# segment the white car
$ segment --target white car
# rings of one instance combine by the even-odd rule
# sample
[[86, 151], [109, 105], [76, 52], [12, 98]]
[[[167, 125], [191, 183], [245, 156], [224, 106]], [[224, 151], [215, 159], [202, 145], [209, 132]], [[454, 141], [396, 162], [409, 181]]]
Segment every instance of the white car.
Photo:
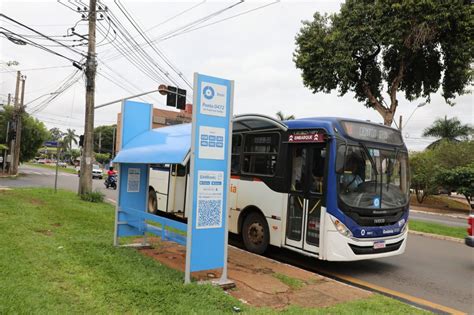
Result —
[[103, 171], [100, 167], [99, 165], [94, 164], [92, 170], [92, 176], [93, 180], [95, 178], [103, 179]]

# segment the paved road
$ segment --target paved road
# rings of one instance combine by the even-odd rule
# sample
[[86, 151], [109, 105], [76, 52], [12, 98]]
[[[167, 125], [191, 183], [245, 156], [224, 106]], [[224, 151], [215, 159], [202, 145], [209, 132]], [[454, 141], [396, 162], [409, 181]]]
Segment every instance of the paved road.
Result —
[[467, 215], [464, 215], [465, 219], [461, 214], [459, 218], [444, 215], [419, 212], [415, 210], [410, 212], [410, 219], [414, 219], [416, 220], [434, 223], [442, 224], [455, 227], [462, 227], [467, 228]]
[[[338, 263], [320, 261], [302, 256], [285, 250], [273, 248], [267, 253], [270, 257], [311, 270], [328, 274], [336, 274], [356, 279], [394, 290], [466, 312], [474, 314], [473, 302], [474, 280], [474, 249], [468, 247], [463, 244], [450, 241], [444, 241], [410, 234], [406, 253], [400, 256], [366, 261]], [[22, 176], [15, 180], [7, 179], [0, 179], [0, 186], [41, 186], [54, 187], [54, 171], [30, 166], [21, 166]], [[61, 173], [57, 183], [60, 188], [76, 191], [78, 186], [78, 177], [71, 174]], [[452, 222], [461, 224], [462, 220], [441, 218], [437, 215], [416, 214], [412, 213], [412, 217], [436, 222], [440, 220]], [[116, 200], [117, 192], [112, 190], [106, 190], [102, 180], [94, 180], [94, 188], [104, 192], [108, 198]]]
[[[55, 174], [55, 170], [27, 165], [20, 165], [20, 176], [16, 179], [0, 178], [0, 186], [22, 187], [26, 186], [33, 187], [47, 187], [54, 188]], [[78, 190], [79, 177], [76, 175], [59, 171], [58, 174], [58, 188], [74, 191]], [[110, 189], [106, 189], [103, 183], [105, 180], [95, 179], [93, 181], [93, 191], [98, 190], [105, 194], [106, 198], [116, 200], [117, 196], [117, 192]]]

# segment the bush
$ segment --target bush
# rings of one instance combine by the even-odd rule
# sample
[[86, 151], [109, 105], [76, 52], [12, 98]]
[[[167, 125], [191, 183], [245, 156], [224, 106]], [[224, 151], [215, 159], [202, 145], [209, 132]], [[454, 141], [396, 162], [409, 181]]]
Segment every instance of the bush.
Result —
[[82, 194], [80, 196], [82, 200], [90, 202], [99, 203], [103, 202], [104, 200], [105, 195], [99, 191], [94, 191], [96, 192], [93, 192]]

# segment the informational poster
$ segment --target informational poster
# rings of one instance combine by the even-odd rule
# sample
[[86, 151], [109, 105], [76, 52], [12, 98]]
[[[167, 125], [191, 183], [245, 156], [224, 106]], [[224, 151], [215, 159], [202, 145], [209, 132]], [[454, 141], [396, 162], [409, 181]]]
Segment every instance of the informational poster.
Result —
[[192, 104], [196, 104], [192, 120], [192, 134], [190, 168], [190, 185], [188, 221], [185, 281], [191, 282], [190, 272], [223, 268], [221, 280], [227, 279], [227, 243], [228, 232], [227, 225], [228, 207], [227, 196], [230, 178], [231, 137], [232, 133], [233, 81], [204, 75], [196, 73], [194, 77], [194, 100]]
[[199, 137], [200, 141], [199, 145], [198, 154], [200, 159], [209, 159], [224, 160], [225, 152], [224, 148], [225, 130], [224, 128], [220, 128], [205, 126], [199, 126]]
[[139, 192], [140, 190], [140, 168], [129, 168], [128, 171], [127, 188], [127, 192]]
[[196, 226], [197, 229], [212, 228], [222, 228], [223, 198], [223, 186], [224, 172], [220, 171], [198, 171], [197, 207]]
[[200, 108], [200, 113], [206, 115], [217, 116], [222, 117], [226, 117], [227, 95], [227, 86], [219, 84], [209, 83], [211, 82], [204, 82], [206, 83], [201, 85], [202, 93]]

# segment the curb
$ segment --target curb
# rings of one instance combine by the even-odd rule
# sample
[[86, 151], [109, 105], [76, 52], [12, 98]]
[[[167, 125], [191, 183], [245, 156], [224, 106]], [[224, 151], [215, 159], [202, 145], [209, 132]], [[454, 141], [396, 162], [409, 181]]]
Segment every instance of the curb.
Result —
[[453, 237], [440, 235], [436, 234], [421, 232], [417, 231], [409, 230], [409, 233], [416, 235], [433, 238], [435, 239], [451, 241], [464, 244], [464, 240], [462, 239], [457, 238]]
[[469, 216], [468, 214], [464, 216], [460, 215], [453, 214], [439, 213], [426, 211], [420, 210], [416, 210], [412, 208], [410, 208], [410, 212], [418, 213], [422, 214], [435, 215], [441, 216], [454, 218], [457, 219], [463, 219], [467, 220]]

